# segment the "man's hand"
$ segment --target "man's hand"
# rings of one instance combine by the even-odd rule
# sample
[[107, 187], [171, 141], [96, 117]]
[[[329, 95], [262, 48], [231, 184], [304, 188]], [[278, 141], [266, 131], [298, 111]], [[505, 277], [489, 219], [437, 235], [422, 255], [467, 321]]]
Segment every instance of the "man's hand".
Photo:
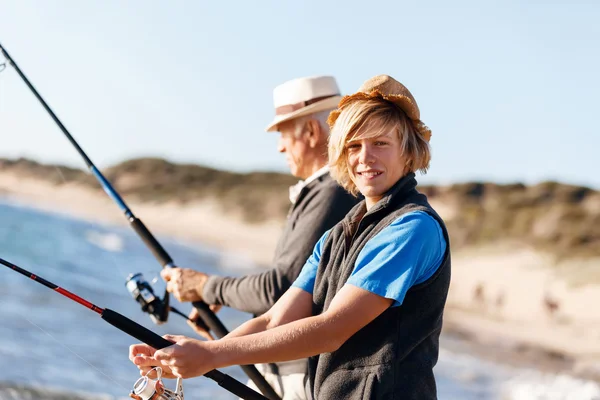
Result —
[[[213, 340], [214, 338], [209, 331], [205, 330], [202, 326], [197, 325], [195, 322], [199, 317], [199, 314], [196, 308], [193, 308], [188, 317], [189, 318], [187, 322], [190, 327], [198, 334], [208, 340]], [[209, 307], [215, 314], [221, 309], [222, 305], [210, 305]], [[199, 325], [204, 325], [203, 323]]]
[[183, 268], [166, 268], [161, 271], [161, 276], [167, 283], [166, 287], [168, 292], [173, 294], [176, 299], [181, 302], [187, 302], [202, 301], [202, 291], [204, 286], [208, 279], [208, 275], [194, 270]]

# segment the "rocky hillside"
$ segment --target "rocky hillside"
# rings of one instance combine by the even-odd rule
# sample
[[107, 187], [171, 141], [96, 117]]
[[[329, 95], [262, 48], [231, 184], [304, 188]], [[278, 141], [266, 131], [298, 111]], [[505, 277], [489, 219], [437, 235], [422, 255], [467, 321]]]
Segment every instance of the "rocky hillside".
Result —
[[[553, 182], [545, 182], [530, 186], [520, 184], [500, 185], [492, 183], [474, 182], [442, 186], [420, 186], [421, 190], [436, 204], [442, 204], [450, 211], [446, 217], [454, 248], [503, 241], [515, 241], [548, 251], [559, 257], [588, 256], [600, 256], [600, 192], [588, 188]], [[255, 223], [270, 219], [284, 219], [288, 208], [287, 188], [297, 180], [287, 174], [259, 172], [241, 174], [190, 164], [175, 164], [162, 159], [142, 158], [127, 161], [106, 169], [103, 173], [126, 200], [158, 203], [169, 201], [184, 203], [207, 200], [216, 201], [224, 211], [242, 215], [246, 221]], [[85, 171], [62, 166], [45, 165], [26, 159], [0, 160], [0, 173], [12, 173], [20, 176], [45, 180], [57, 185], [74, 184], [86, 186], [102, 195], [101, 189], [95, 179]]]

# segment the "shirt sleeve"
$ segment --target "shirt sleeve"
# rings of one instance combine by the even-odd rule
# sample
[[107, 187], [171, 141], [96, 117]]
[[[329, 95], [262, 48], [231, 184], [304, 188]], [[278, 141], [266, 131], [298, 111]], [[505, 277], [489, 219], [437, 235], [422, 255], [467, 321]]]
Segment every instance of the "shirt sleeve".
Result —
[[235, 277], [227, 276], [210, 275], [202, 291], [203, 300], [208, 304], [219, 304], [256, 315], [262, 314], [269, 310], [288, 289], [298, 276], [304, 264], [314, 250], [315, 245], [325, 232], [335, 226], [357, 202], [358, 200], [328, 178], [324, 182], [320, 182], [307, 193], [309, 198], [294, 206], [300, 210], [293, 221], [287, 220], [286, 225], [287, 233], [283, 233], [278, 242], [278, 251], [272, 264], [262, 272]]
[[439, 224], [432, 216], [422, 211], [414, 211], [401, 216], [368, 241], [359, 254], [355, 263], [354, 269], [347, 283], [386, 298], [395, 300], [392, 307], [401, 305], [408, 290], [413, 286], [424, 282], [434, 274], [442, 263], [447, 244]]
[[330, 231], [329, 229], [319, 240], [315, 246], [313, 252], [304, 265], [298, 277], [291, 286], [293, 287], [297, 287], [311, 294], [313, 293], [316, 276], [321, 257], [323, 245]]

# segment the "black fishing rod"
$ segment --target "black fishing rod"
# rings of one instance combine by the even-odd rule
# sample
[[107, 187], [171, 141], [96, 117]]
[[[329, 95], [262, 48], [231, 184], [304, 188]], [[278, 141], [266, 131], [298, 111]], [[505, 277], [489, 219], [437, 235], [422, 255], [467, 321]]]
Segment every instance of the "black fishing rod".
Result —
[[[0, 263], [9, 268], [51, 289], [99, 314], [101, 318], [118, 329], [156, 349], [162, 349], [170, 346], [174, 344], [132, 320], [117, 312], [106, 308], [101, 308], [71, 292], [64, 289], [45, 279], [0, 258]], [[212, 370], [203, 375], [216, 382], [222, 387], [235, 395], [247, 400], [268, 400], [268, 399], [230, 376], [217, 370]]]
[[[30, 82], [0, 42], [0, 51], [39, 101], [83, 159], [91, 172], [98, 181], [104, 190], [122, 210], [130, 225], [150, 250], [164, 269], [176, 266], [171, 257], [140, 219], [136, 217], [110, 183], [98, 169], [87, 155]], [[156, 297], [150, 285], [143, 278], [141, 273], [130, 275], [126, 283], [127, 288], [132, 295], [140, 304], [143, 311], [149, 313], [153, 321], [160, 324], [167, 321], [169, 310], [174, 309], [169, 304], [169, 295], [166, 289], [162, 300]], [[199, 301], [191, 303], [199, 312], [199, 320], [195, 321], [201, 328], [212, 330], [220, 339], [230, 332], [205, 302]], [[262, 393], [270, 399], [275, 400], [281, 399], [253, 364], [240, 366], [248, 376], [256, 385]], [[185, 315], [177, 311], [178, 315]]]

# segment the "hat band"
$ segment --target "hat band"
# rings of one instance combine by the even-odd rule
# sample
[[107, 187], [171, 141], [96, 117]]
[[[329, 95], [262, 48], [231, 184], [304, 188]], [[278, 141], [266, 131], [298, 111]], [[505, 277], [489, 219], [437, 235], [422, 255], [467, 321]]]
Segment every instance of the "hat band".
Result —
[[285, 105], [275, 108], [275, 115], [283, 115], [291, 113], [307, 106], [328, 98], [339, 96], [339, 94], [334, 94], [315, 98], [309, 100], [293, 104]]

